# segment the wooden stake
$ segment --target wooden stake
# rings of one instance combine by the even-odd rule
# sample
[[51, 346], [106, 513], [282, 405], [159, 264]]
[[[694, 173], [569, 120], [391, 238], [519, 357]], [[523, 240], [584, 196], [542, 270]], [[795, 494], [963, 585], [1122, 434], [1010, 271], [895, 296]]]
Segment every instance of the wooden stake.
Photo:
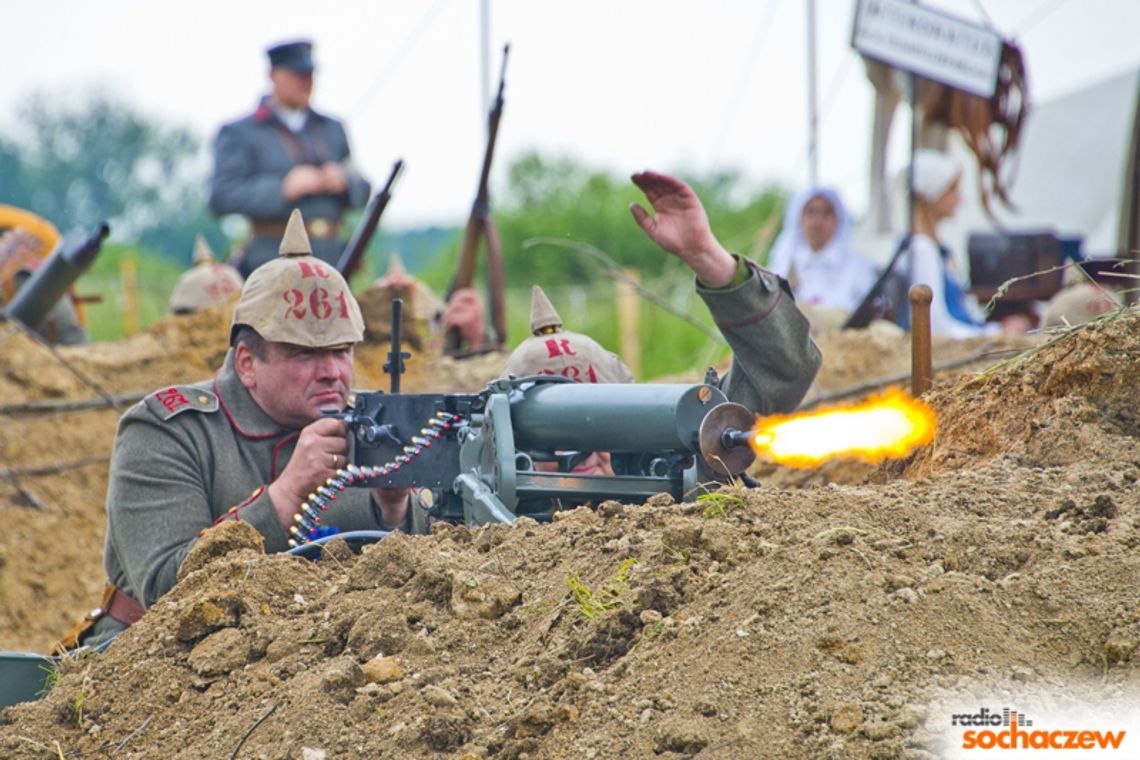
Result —
[[620, 352], [623, 359], [635, 377], [641, 377], [640, 351], [640, 331], [639, 327], [640, 305], [636, 287], [639, 282], [638, 271], [626, 268], [623, 272], [624, 277], [615, 279], [615, 295], [619, 330]]
[[917, 398], [931, 389], [933, 377], [930, 314], [930, 306], [932, 299], [932, 292], [930, 287], [924, 284], [915, 284], [909, 289], [908, 296], [911, 307], [911, 379], [912, 395]]
[[120, 261], [120, 284], [122, 295], [122, 320], [124, 336], [129, 337], [138, 333], [140, 326], [137, 293], [138, 293], [137, 264], [134, 258], [126, 257]]

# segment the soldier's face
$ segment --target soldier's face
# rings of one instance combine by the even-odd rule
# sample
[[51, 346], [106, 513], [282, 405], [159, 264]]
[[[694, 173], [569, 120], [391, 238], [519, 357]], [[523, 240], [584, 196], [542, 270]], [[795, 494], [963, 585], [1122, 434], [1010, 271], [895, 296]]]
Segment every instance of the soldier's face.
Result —
[[313, 89], [313, 72], [296, 72], [283, 67], [275, 67], [270, 70], [270, 79], [273, 85], [273, 96], [278, 103], [286, 108], [297, 109], [308, 107]]
[[322, 409], [343, 409], [346, 404], [353, 377], [353, 351], [351, 347], [334, 349], [310, 348], [284, 343], [270, 343], [264, 360], [251, 353], [244, 344], [239, 344], [235, 352], [235, 365], [239, 378], [257, 404], [276, 422], [285, 427], [300, 429], [320, 418]]
[[[607, 452], [592, 452], [572, 469], [572, 473], [579, 475], [595, 475], [614, 476], [614, 471], [612, 465], [611, 454]], [[549, 472], [557, 472], [557, 462], [534, 462], [534, 470]]]

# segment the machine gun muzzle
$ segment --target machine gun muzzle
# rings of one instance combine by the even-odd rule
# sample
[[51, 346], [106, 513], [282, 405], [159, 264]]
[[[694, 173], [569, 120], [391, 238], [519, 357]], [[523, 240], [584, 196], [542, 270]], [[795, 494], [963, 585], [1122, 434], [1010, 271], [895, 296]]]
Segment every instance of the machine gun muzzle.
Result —
[[16, 293], [4, 311], [4, 316], [16, 319], [28, 326], [39, 325], [67, 290], [90, 266], [100, 251], [103, 242], [109, 233], [109, 226], [104, 221], [92, 235], [85, 236], [80, 233], [70, 233], [62, 239], [53, 251]]

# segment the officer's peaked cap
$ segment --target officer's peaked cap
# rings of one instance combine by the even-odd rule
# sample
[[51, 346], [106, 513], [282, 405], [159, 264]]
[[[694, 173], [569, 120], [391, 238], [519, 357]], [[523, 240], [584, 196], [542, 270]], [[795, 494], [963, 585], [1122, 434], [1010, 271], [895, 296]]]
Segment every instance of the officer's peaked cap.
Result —
[[312, 42], [308, 40], [295, 40], [274, 45], [267, 50], [270, 63], [272, 67], [282, 67], [297, 72], [312, 72], [315, 68], [312, 56]]

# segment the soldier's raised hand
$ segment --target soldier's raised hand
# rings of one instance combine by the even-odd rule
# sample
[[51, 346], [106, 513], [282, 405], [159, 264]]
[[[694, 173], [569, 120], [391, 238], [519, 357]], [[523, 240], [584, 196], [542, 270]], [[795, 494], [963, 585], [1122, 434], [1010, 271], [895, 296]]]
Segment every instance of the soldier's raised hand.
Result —
[[736, 261], [721, 245], [713, 233], [703, 206], [694, 191], [685, 183], [677, 178], [651, 171], [632, 174], [631, 179], [645, 194], [654, 211], [653, 216], [639, 204], [630, 204], [630, 210], [635, 220], [645, 233], [663, 249], [685, 261], [703, 283], [710, 287], [722, 287], [730, 282], [736, 270]]

